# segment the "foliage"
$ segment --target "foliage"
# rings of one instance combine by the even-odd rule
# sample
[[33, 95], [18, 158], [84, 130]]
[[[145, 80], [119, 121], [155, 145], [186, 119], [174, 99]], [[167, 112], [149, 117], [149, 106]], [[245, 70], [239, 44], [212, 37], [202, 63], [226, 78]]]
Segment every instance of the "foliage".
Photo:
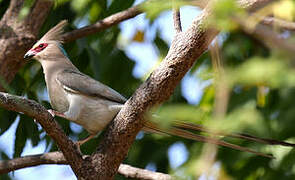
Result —
[[[242, 17], [247, 20], [248, 14], [237, 6], [233, 0], [222, 0], [215, 7], [215, 14], [209, 22], [222, 31], [218, 40], [224, 73], [223, 78], [229, 94], [227, 108], [224, 116], [220, 116], [215, 112], [220, 75], [216, 73], [213, 65], [214, 57], [208, 51], [199, 58], [189, 73], [203, 82], [210, 80], [209, 85], [203, 89], [203, 94], [199, 104], [189, 105], [182, 95], [181, 87], [179, 86], [169, 101], [155, 111], [164, 125], [169, 125], [172, 120], [181, 120], [201, 124], [217, 131], [246, 133], [262, 137], [294, 142], [295, 130], [294, 116], [295, 110], [295, 89], [294, 58], [264, 46], [263, 39], [258, 39], [246, 34], [239, 26], [231, 21], [231, 17]], [[72, 43], [65, 44], [65, 48], [74, 64], [83, 72], [108, 85], [128, 98], [140, 84], [143, 80], [135, 78], [132, 74], [135, 64], [134, 59], [127, 55], [125, 46], [119, 46], [121, 39], [121, 28], [114, 26], [102, 32], [78, 40]], [[181, 179], [194, 179], [205, 173], [205, 168], [199, 168], [208, 163], [205, 155], [208, 148], [203, 148], [204, 144], [175, 137], [140, 133], [132, 147], [124, 163], [144, 168], [152, 164], [157, 171], [174, 174]], [[273, 153], [277, 158], [272, 160], [218, 146], [216, 159], [212, 163], [218, 167], [219, 179], [295, 179], [294, 163], [295, 155], [293, 148], [274, 147], [225, 137], [221, 137], [221, 139], [267, 153]], [[62, 19], [68, 19], [70, 24], [69, 30], [75, 29], [81, 23], [90, 24], [110, 15], [132, 6], [134, 0], [78, 0], [56, 0], [55, 5], [47, 19], [41, 31], [40, 36]], [[13, 157], [21, 156], [25, 144], [29, 141], [34, 146], [45, 140], [47, 147], [52, 151], [57, 149], [50, 138], [44, 134], [44, 130], [36, 125], [32, 119], [20, 114], [0, 109], [0, 135], [4, 134], [13, 123], [18, 121], [15, 135]], [[14, 80], [8, 87], [10, 92], [36, 100], [48, 108], [50, 107], [46, 94], [46, 89], [42, 70], [38, 62], [28, 62], [17, 75]], [[148, 28], [152, 28], [154, 22], [162, 11], [171, 9], [171, 1], [155, 1], [146, 4], [142, 7], [147, 13], [147, 17], [153, 20], [146, 29], [137, 33], [129, 43], [145, 43], [144, 33]], [[182, 142], [187, 149], [189, 155], [185, 163], [175, 169], [171, 167], [167, 153], [170, 147], [177, 142]], [[274, 15], [288, 19], [292, 19], [294, 15], [294, 1], [288, 0], [282, 0], [283, 5], [275, 11]], [[73, 129], [69, 121], [58, 119], [66, 134], [74, 140], [84, 138], [88, 135], [85, 130], [81, 132]], [[168, 44], [157, 32], [155, 38], [150, 40], [158, 52], [161, 61], [168, 51]], [[95, 150], [98, 140], [93, 140], [82, 146], [82, 151], [87, 154], [91, 154]], [[28, 0], [20, 17], [24, 18], [34, 1]], [[0, 1], [0, 17], [8, 7], [9, 1]], [[2, 149], [6, 147], [0, 147], [0, 154], [1, 160], [11, 158]], [[288, 34], [288, 38], [294, 38], [293, 32], [283, 31], [277, 32]], [[193, 2], [187, 1], [176, 1], [178, 6]], [[116, 179], [124, 179], [120, 175]], [[6, 175], [0, 178], [9, 178]], [[162, 29], [157, 29], [158, 33]]]

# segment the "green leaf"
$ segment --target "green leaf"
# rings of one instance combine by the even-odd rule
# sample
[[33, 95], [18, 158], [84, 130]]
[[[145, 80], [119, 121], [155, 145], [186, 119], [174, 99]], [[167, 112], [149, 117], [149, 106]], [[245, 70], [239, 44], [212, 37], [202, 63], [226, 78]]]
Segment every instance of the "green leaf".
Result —
[[35, 0], [25, 0], [22, 8], [19, 13], [18, 18], [20, 20], [24, 20], [22, 19], [26, 18], [29, 13], [31, 8], [35, 2]]
[[238, 26], [232, 19], [232, 17], [239, 15], [244, 14], [244, 10], [238, 6], [238, 3], [234, 0], [219, 0], [214, 3], [213, 10], [213, 16], [209, 19], [209, 23], [215, 27], [213, 28], [217, 28], [224, 31], [230, 31], [235, 30]]
[[189, 1], [181, 0], [173, 0], [173, 2], [170, 0], [151, 0], [146, 2], [140, 7], [142, 10], [142, 11], [146, 12], [147, 18], [152, 19], [152, 20], [159, 16], [159, 14], [163, 12], [164, 11], [173, 9], [171, 8], [173, 7], [178, 7], [186, 5], [190, 5], [192, 3], [193, 5], [193, 2]]
[[21, 118], [25, 116], [21, 116], [16, 130], [15, 138], [14, 151], [13, 156], [14, 158], [19, 157], [20, 157], [22, 152], [23, 152], [23, 147], [24, 149], [27, 139], [27, 131], [25, 129], [25, 123], [27, 123], [26, 121]]
[[253, 85], [264, 85], [269, 86], [275, 88], [285, 86], [289, 86], [293, 87], [295, 84], [295, 72], [292, 68], [291, 70], [286, 63], [288, 61], [279, 60], [272, 58], [267, 58], [255, 57], [250, 59], [245, 63], [238, 67], [230, 70], [227, 76], [228, 80], [230, 81], [232, 86], [236, 84]]
[[1, 135], [8, 129], [15, 120], [17, 116], [17, 113], [15, 112], [8, 111], [1, 108], [0, 109], [0, 135]]
[[91, 0], [72, 0], [71, 2], [71, 6], [75, 11], [79, 12], [86, 8], [89, 4]]
[[160, 38], [159, 33], [157, 30], [157, 34], [155, 39], [154, 42], [159, 52], [159, 56], [164, 58], [167, 54], [169, 49], [169, 47], [167, 43], [162, 39]]
[[107, 14], [110, 15], [115, 13], [126, 9], [130, 7], [131, 7], [135, 0], [112, 0], [112, 2], [108, 9]]

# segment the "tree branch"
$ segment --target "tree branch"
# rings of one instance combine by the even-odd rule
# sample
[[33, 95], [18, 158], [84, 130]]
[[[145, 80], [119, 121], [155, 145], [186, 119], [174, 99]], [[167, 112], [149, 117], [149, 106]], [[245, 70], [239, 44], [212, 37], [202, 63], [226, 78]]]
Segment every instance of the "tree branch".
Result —
[[[59, 152], [50, 152], [48, 153], [35, 155], [31, 155], [13, 159], [10, 160], [0, 161], [0, 174], [2, 174], [17, 170], [23, 168], [30, 167], [47, 164], [62, 164], [67, 165], [68, 163], [64, 157], [63, 153]], [[148, 170], [137, 168], [125, 164], [121, 164], [118, 171], [119, 173], [120, 174], [128, 178], [131, 178], [147, 180], [171, 180], [172, 178], [170, 175], [156, 172], [153, 172]], [[85, 154], [84, 158], [85, 160], [86, 156]]]
[[177, 9], [173, 9], [173, 14], [174, 28], [176, 32], [177, 35], [179, 33], [182, 32], [181, 21], [180, 16], [180, 12], [178, 7]]
[[[116, 117], [110, 124], [106, 132], [104, 137], [99, 145], [97, 152], [91, 156], [91, 161], [96, 168], [96, 173], [84, 175], [84, 177], [91, 179], [97, 179], [98, 174], [100, 179], [112, 179], [114, 175], [115, 175], [120, 164], [127, 154], [129, 148], [133, 142], [137, 134], [143, 126], [144, 115], [149, 109], [162, 103], [169, 98], [175, 88], [186, 73], [191, 67], [197, 58], [207, 50], [208, 46], [218, 33], [217, 29], [206, 28], [206, 22], [211, 14], [211, 7], [209, 4], [203, 11], [200, 16], [196, 18], [186, 32], [182, 33], [175, 39], [174, 39], [167, 55], [155, 71], [153, 71], [149, 77], [135, 92], [128, 100], [123, 108]], [[252, 10], [258, 7], [262, 4], [265, 4], [273, 1], [270, 0], [252, 0], [249, 4], [244, 0], [240, 0], [242, 7]]]
[[262, 24], [257, 24], [253, 29], [246, 24], [248, 23], [241, 18], [235, 17], [233, 17], [233, 20], [241, 26], [243, 31], [248, 34], [252, 35], [267, 46], [267, 47], [271, 48], [275, 48], [286, 51], [287, 52], [290, 54], [294, 54], [295, 50], [295, 45], [286, 41], [277, 33], [273, 31], [269, 28], [266, 26]]
[[117, 13], [105, 18], [104, 19], [99, 21], [92, 25], [87, 26], [76, 30], [74, 30], [65, 34], [64, 34], [63, 38], [65, 42], [69, 42], [86, 36], [91, 35], [106, 29], [112, 26], [116, 25], [121, 22], [128, 19], [132, 18], [138, 15], [143, 12], [138, 8], [142, 5], [138, 5]]
[[280, 28], [285, 30], [294, 31], [295, 31], [295, 23], [293, 22], [287, 21], [280, 19], [272, 17], [265, 17], [262, 21], [262, 22], [264, 25], [268, 25]]
[[[5, 80], [7, 83], [11, 82], [18, 70], [24, 65], [23, 56], [25, 53], [33, 44], [37, 39], [38, 33], [50, 10], [53, 3], [52, 1], [36, 0], [36, 1], [26, 19], [22, 21], [19, 20], [19, 13], [23, 6], [24, 0], [15, 0], [10, 2], [10, 6], [3, 16], [0, 22], [0, 78]], [[0, 84], [0, 91], [3, 91], [3, 85]]]
[[48, 153], [35, 155], [31, 155], [13, 159], [9, 160], [0, 161], [0, 174], [8, 173], [9, 172], [24, 168], [36, 166], [44, 164], [68, 164], [66, 160], [61, 152], [52, 152]]
[[127, 178], [131, 178], [145, 180], [170, 180], [174, 179], [170, 175], [157, 172], [153, 172], [148, 170], [138, 168], [130, 166], [131, 165], [122, 164], [119, 166], [118, 173], [126, 177]]
[[78, 150], [76, 145], [66, 136], [61, 128], [54, 120], [50, 113], [41, 105], [32, 100], [29, 100], [23, 97], [11, 95], [6, 93], [0, 92], [0, 106], [8, 110], [19, 112], [27, 115], [34, 118], [42, 127], [46, 132], [57, 144], [60, 149], [64, 154], [65, 157], [75, 172], [79, 175], [79, 173], [82, 169], [83, 163], [85, 162], [82, 158], [82, 156]]

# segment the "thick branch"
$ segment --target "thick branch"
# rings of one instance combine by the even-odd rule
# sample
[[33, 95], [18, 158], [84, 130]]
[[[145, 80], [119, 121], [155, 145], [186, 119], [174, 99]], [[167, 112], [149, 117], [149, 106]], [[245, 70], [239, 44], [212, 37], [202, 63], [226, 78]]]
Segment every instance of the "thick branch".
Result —
[[65, 42], [69, 42], [86, 36], [91, 35], [106, 29], [119, 23], [123, 21], [134, 17], [141, 13], [142, 13], [139, 7], [140, 5], [136, 6], [135, 6], [123, 11], [117, 13], [105, 18], [92, 25], [87, 26], [80, 29], [74, 30], [65, 34], [63, 37]]
[[70, 140], [68, 138], [63, 132], [61, 128], [54, 120], [50, 113], [41, 105], [32, 100], [29, 100], [23, 97], [15, 96], [6, 93], [0, 92], [0, 106], [8, 110], [19, 112], [27, 115], [34, 118], [43, 128], [46, 132], [57, 144], [60, 149], [64, 154], [67, 160], [75, 172], [79, 175], [79, 172], [83, 170], [82, 167], [84, 162], [81, 155], [78, 150], [75, 144]]
[[[101, 142], [97, 151], [91, 158], [92, 163], [95, 164], [97, 174], [88, 175], [88, 179], [97, 179], [98, 174], [100, 179], [112, 179], [114, 175], [115, 175], [120, 164], [127, 154], [129, 148], [135, 139], [136, 135], [143, 126], [144, 114], [152, 107], [160, 104], [169, 98], [173, 91], [185, 74], [190, 68], [198, 57], [207, 50], [208, 46], [218, 33], [217, 30], [210, 28], [205, 28], [207, 19], [210, 17], [211, 11], [209, 4], [207, 7], [197, 19], [193, 23], [187, 31], [183, 33], [174, 40], [166, 57], [159, 66], [139, 88], [135, 92], [129, 100], [125, 104], [123, 108], [116, 117], [107, 130], [102, 142]], [[253, 0], [252, 3], [245, 3], [246, 1], [241, 0], [242, 3], [242, 7], [249, 9], [256, 8], [262, 3], [271, 2], [271, 0]]]
[[[64, 164], [64, 165], [68, 164], [68, 163], [61, 152], [52, 152], [43, 154], [35, 155], [31, 155], [13, 159], [10, 160], [0, 161], [0, 174], [2, 174], [17, 170], [23, 168], [30, 167], [47, 164]], [[147, 180], [171, 180], [172, 178], [170, 175], [156, 172], [149, 171], [144, 169], [136, 168], [129, 165], [121, 164], [118, 171], [119, 173], [120, 174], [128, 178], [131, 178]], [[84, 160], [86, 157], [85, 155]]]
[[[15, 75], [24, 63], [23, 56], [27, 50], [31, 47], [36, 40], [40, 29], [50, 10], [53, 3], [52, 1], [37, 0], [33, 6], [29, 14], [24, 21], [20, 21], [18, 18], [19, 13], [23, 6], [24, 0], [20, 0], [16, 1], [11, 1], [8, 9], [1, 19], [0, 24], [0, 78], [3, 79], [9, 83], [13, 79]], [[3, 91], [3, 87], [0, 83], [0, 90]]]
[[153, 172], [148, 170], [138, 168], [130, 166], [130, 165], [121, 164], [118, 170], [118, 173], [126, 177], [127, 178], [131, 178], [145, 180], [171, 180], [173, 179], [170, 175], [157, 172]]
[[50, 153], [34, 155], [26, 156], [9, 160], [1, 161], [0, 162], [0, 174], [8, 173], [9, 172], [24, 168], [36, 166], [44, 164], [67, 164], [67, 162], [62, 153], [60, 152], [50, 152]]

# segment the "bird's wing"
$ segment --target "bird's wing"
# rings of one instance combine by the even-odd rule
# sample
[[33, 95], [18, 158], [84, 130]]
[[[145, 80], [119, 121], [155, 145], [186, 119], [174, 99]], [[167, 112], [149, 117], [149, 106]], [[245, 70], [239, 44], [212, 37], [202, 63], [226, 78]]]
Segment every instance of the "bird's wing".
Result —
[[101, 83], [82, 73], [76, 70], [70, 70], [66, 69], [58, 73], [56, 78], [57, 82], [61, 85], [64, 90], [75, 94], [81, 94], [92, 97], [96, 97], [100, 98], [119, 103], [125, 103], [126, 99], [126, 98], [114, 90], [107, 86]]

